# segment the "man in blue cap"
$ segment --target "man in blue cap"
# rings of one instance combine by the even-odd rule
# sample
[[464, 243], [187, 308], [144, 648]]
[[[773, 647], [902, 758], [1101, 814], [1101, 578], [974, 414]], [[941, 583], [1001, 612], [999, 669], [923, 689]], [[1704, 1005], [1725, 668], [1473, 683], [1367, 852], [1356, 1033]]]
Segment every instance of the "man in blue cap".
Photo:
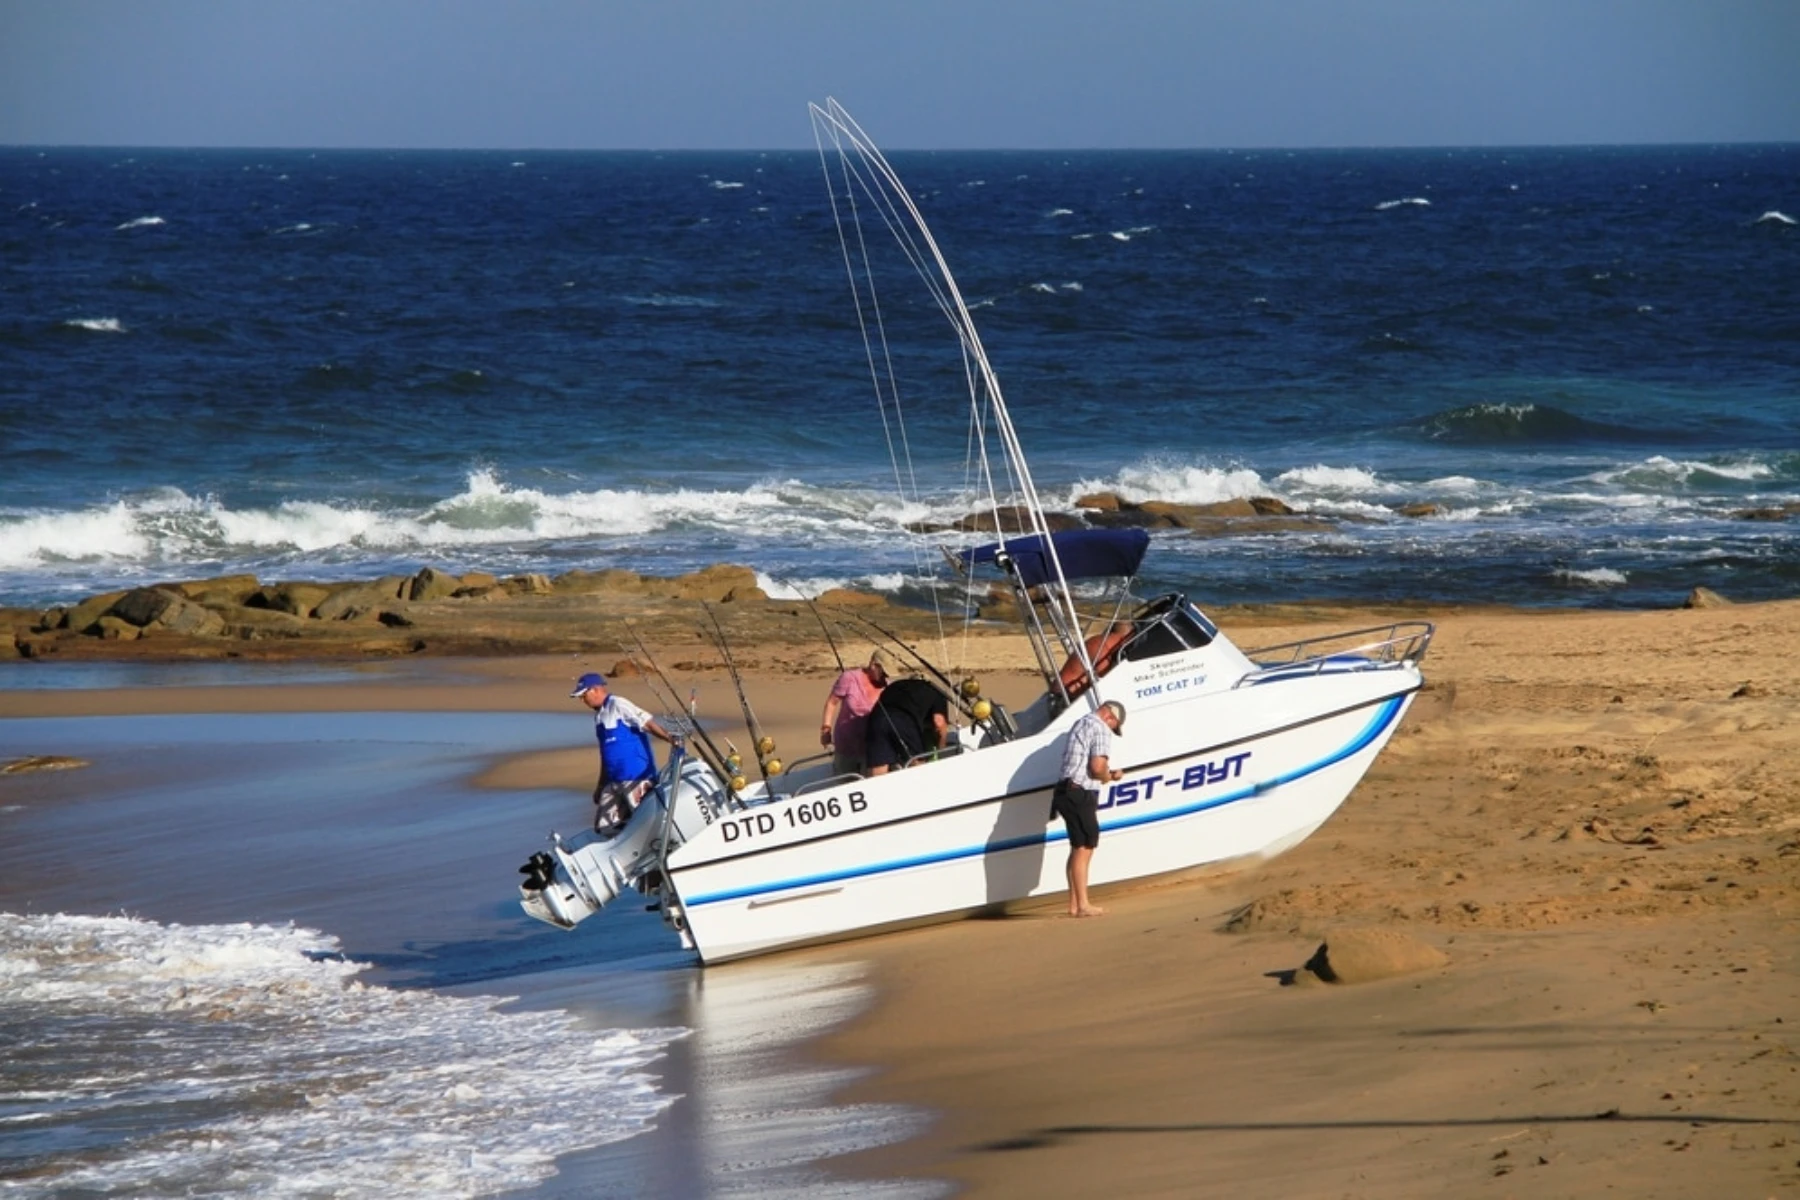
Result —
[[623, 697], [612, 694], [603, 675], [589, 672], [578, 679], [570, 697], [581, 699], [594, 713], [601, 764], [593, 798], [597, 806], [594, 829], [605, 837], [616, 833], [627, 821], [656, 776], [655, 758], [648, 736], [652, 734], [676, 748], [681, 741], [666, 731], [650, 713]]

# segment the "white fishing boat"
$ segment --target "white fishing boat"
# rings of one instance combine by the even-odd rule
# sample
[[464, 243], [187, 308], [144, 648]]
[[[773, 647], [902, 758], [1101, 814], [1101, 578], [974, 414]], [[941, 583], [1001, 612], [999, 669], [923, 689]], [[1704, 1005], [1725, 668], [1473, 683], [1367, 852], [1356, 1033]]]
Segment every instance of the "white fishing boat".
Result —
[[[1184, 594], [1135, 599], [1128, 591], [1151, 540], [1137, 529], [1052, 530], [968, 307], [913, 200], [887, 161], [839, 105], [813, 106], [815, 128], [884, 421], [897, 403], [881, 305], [875, 302], [860, 219], [885, 223], [955, 334], [971, 416], [969, 443], [992, 529], [1018, 528], [1016, 535], [949, 551], [950, 564], [970, 577], [991, 572], [1011, 586], [1045, 686], [1034, 702], [1011, 713], [918, 658], [961, 717], [949, 747], [883, 776], [834, 775], [828, 756], [786, 766], [767, 760], [774, 747], [752, 728], [765, 778], [748, 783], [734, 754], [722, 754], [702, 732], [671, 760], [654, 790], [617, 835], [557, 837], [523, 867], [522, 903], [529, 915], [570, 928], [627, 892], [654, 897], [667, 924], [706, 963], [981, 912], [1063, 892], [1066, 833], [1049, 808], [1067, 734], [1075, 721], [1107, 699], [1123, 702], [1130, 717], [1111, 759], [1125, 774], [1100, 795], [1101, 845], [1091, 867], [1091, 887], [1261, 860], [1301, 843], [1343, 803], [1398, 726], [1416, 690], [1433, 627], [1420, 621], [1352, 631], [1245, 653]], [[1097, 610], [1091, 589], [1101, 580], [1119, 581], [1121, 596]]]

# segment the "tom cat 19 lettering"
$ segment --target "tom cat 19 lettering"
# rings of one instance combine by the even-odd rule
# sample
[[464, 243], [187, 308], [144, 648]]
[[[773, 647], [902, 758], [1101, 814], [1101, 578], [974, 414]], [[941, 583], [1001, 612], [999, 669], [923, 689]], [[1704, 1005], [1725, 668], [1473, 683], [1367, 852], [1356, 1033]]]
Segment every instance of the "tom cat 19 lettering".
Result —
[[1132, 804], [1142, 800], [1150, 800], [1159, 789], [1184, 791], [1242, 777], [1244, 765], [1251, 756], [1251, 751], [1189, 766], [1179, 775], [1125, 780], [1111, 785], [1097, 807], [1101, 809]]
[[768, 809], [725, 820], [722, 824], [722, 838], [727, 843], [773, 834], [777, 829], [811, 827], [851, 814], [858, 814], [867, 810], [868, 804], [863, 792], [855, 791], [843, 797], [802, 797]]

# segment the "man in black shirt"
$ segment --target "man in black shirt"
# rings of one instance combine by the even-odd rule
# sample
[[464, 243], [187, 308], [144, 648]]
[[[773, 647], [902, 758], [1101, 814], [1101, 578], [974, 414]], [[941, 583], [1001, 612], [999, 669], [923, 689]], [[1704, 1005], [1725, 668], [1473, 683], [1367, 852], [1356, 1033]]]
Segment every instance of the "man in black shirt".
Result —
[[895, 766], [901, 766], [929, 749], [942, 749], [948, 740], [948, 698], [939, 688], [922, 679], [910, 678], [889, 682], [869, 715], [867, 730], [867, 765], [870, 776], [884, 774]]

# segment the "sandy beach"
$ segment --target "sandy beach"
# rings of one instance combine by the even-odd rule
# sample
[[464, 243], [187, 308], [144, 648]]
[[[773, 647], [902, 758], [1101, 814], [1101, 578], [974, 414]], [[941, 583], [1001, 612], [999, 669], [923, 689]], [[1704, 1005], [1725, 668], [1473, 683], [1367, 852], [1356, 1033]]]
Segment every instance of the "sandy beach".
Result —
[[[799, 965], [867, 964], [875, 993], [870, 1008], [805, 1051], [834, 1066], [867, 1069], [838, 1099], [928, 1110], [922, 1135], [832, 1162], [847, 1178], [941, 1180], [966, 1195], [1775, 1196], [1800, 1193], [1800, 725], [1800, 601], [1651, 612], [1452, 610], [1405, 614], [1438, 622], [1423, 692], [1399, 734], [1339, 814], [1299, 849], [1253, 870], [1105, 892], [1105, 918], [1069, 921], [1051, 905], [780, 956]], [[25, 662], [0, 675], [0, 717], [159, 712], [565, 711], [566, 680], [608, 651], [342, 665], [324, 681], [269, 686], [33, 689]], [[747, 640], [740, 655], [760, 718], [786, 746], [808, 746], [832, 666], [829, 649], [796, 635]], [[591, 784], [591, 745], [572, 744], [486, 764], [478, 782], [490, 789], [565, 789], [578, 798]], [[1220, 614], [1223, 627], [1247, 647], [1392, 617], [1390, 613], [1287, 610]], [[732, 727], [736, 695], [701, 655], [687, 663], [709, 719]], [[961, 648], [964, 662], [991, 669], [1017, 647], [997, 637]], [[991, 694], [1024, 695], [1028, 677], [992, 670]], [[649, 701], [628, 677], [619, 689]]]

